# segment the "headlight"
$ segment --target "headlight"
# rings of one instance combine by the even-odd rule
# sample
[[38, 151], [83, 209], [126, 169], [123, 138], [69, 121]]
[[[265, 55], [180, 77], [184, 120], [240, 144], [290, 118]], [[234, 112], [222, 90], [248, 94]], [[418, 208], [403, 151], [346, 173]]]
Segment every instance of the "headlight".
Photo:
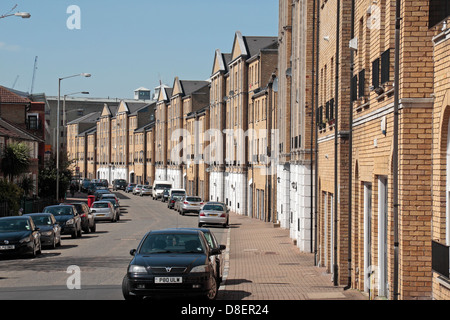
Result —
[[134, 265], [130, 265], [128, 271], [131, 273], [147, 273], [147, 271], [145, 267], [144, 266]]
[[74, 224], [74, 219], [70, 219], [66, 221], [66, 225], [69, 225]]
[[22, 239], [18, 242], [21, 243], [27, 243], [31, 241], [32, 240], [28, 237]]
[[195, 267], [189, 272], [194, 273], [204, 273], [209, 271], [209, 266], [207, 265], [200, 265]]

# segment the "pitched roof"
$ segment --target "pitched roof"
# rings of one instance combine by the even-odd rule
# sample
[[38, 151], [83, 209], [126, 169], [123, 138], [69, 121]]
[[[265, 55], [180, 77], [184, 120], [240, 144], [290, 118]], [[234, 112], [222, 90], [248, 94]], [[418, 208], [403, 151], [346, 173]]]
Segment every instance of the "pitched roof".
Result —
[[1, 103], [8, 104], [29, 104], [31, 101], [29, 99], [19, 95], [16, 93], [2, 86], [0, 86], [0, 99]]
[[34, 141], [43, 142], [45, 141], [17, 127], [5, 120], [1, 118], [0, 119], [0, 136], [2, 136], [23, 140]]
[[84, 123], [89, 123], [96, 122], [99, 118], [101, 116], [101, 112], [99, 111], [95, 112], [94, 112], [87, 114], [72, 121], [68, 122], [68, 126], [69, 124]]
[[190, 80], [180, 80], [180, 83], [183, 89], [184, 95], [184, 96], [188, 96], [200, 89], [210, 84], [209, 83], [208, 81]]

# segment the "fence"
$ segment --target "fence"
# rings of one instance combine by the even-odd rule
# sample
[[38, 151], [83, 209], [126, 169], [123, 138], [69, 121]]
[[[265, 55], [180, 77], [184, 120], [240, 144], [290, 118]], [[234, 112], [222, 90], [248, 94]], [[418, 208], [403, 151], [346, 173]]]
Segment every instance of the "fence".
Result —
[[[41, 212], [46, 206], [56, 204], [54, 199], [44, 198], [42, 199], [22, 199], [20, 202], [20, 207], [23, 209], [22, 214], [33, 213]], [[13, 211], [9, 206], [7, 202], [0, 202], [0, 217], [11, 216], [17, 215], [19, 213]]]

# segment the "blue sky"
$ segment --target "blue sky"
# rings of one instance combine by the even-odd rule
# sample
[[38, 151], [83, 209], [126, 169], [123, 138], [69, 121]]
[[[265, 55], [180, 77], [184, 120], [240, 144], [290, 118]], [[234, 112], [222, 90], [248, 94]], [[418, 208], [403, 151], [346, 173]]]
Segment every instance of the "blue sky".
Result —
[[[245, 36], [276, 36], [278, 23], [278, 0], [174, 0], [170, 1], [142, 0], [90, 0], [1, 0], [0, 5], [0, 15], [8, 12], [17, 3], [15, 11], [31, 12], [31, 18], [8, 17], [0, 20], [0, 85], [10, 87], [27, 92], [31, 89], [34, 61], [38, 58], [33, 92], [57, 96], [58, 78], [86, 72], [92, 74], [91, 78], [76, 77], [62, 81], [61, 95], [81, 91], [90, 91], [90, 97], [133, 98], [133, 90], [142, 86], [152, 90], [161, 81], [171, 86], [176, 75], [183, 80], [205, 80], [210, 76], [215, 50], [219, 49], [223, 52], [230, 52], [235, 33], [238, 29]], [[81, 28], [72, 30], [67, 27], [67, 20], [73, 15], [66, 10], [71, 4], [80, 7]]]

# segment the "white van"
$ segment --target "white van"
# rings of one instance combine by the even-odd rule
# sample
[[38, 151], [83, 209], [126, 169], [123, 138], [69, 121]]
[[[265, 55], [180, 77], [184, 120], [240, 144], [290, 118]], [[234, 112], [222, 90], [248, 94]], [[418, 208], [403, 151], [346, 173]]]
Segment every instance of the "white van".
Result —
[[171, 198], [171, 196], [175, 194], [178, 195], [186, 196], [186, 193], [185, 189], [171, 189], [169, 193], [169, 198]]
[[172, 183], [168, 181], [156, 180], [155, 180], [153, 184], [152, 193], [152, 197], [153, 199], [157, 199], [161, 197], [163, 192], [165, 188], [171, 189], [172, 187]]

